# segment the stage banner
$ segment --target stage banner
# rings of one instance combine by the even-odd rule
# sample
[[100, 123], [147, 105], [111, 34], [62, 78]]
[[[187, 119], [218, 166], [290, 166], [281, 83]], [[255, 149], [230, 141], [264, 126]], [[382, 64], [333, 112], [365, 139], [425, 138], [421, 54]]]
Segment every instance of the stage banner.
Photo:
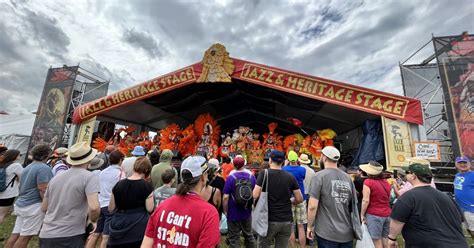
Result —
[[[97, 115], [101, 113], [120, 106], [158, 95], [171, 90], [196, 82], [196, 78], [200, 76], [195, 73], [195, 65], [190, 66], [162, 76], [158, 77], [137, 85], [117, 92], [102, 98], [84, 104], [75, 109], [73, 117], [73, 123], [76, 124], [80, 123], [84, 120]], [[196, 66], [200, 71], [203, 66]]]
[[85, 142], [90, 145], [91, 145], [92, 139], [92, 134], [93, 134], [96, 122], [96, 117], [93, 117], [88, 120], [83, 122], [82, 121], [78, 134], [78, 138], [76, 142], [77, 143], [81, 142]]
[[406, 159], [412, 157], [411, 136], [409, 124], [404, 121], [394, 120], [386, 117], [382, 117], [382, 123], [384, 135], [385, 153], [386, 157], [387, 169], [390, 171], [405, 164], [406, 163]]
[[53, 149], [57, 148], [62, 139], [64, 129], [69, 106], [71, 99], [78, 68], [77, 66], [73, 67], [50, 68], [48, 71], [45, 83], [36, 116], [35, 123], [33, 128], [28, 151], [37, 144], [46, 143]]
[[440, 37], [432, 38], [437, 56], [439, 71], [443, 89], [449, 128], [451, 136], [454, 154], [456, 156], [463, 155], [474, 159], [474, 35], [463, 34], [458, 36]]
[[422, 125], [423, 121], [420, 101], [418, 100], [384, 92], [378, 91], [321, 78], [292, 72], [241, 60], [234, 59], [235, 70], [232, 77], [245, 81], [303, 96], [358, 110], [405, 121]]

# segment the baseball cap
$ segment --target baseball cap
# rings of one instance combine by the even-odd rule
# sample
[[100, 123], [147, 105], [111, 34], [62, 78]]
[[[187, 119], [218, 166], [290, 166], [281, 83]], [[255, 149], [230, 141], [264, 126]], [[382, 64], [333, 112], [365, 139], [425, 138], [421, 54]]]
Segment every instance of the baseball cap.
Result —
[[270, 155], [270, 159], [274, 162], [279, 163], [283, 163], [285, 159], [285, 156], [283, 152], [278, 150], [275, 150], [275, 149], [271, 151]]
[[298, 157], [297, 153], [294, 151], [289, 151], [288, 155], [288, 159], [290, 162], [294, 162], [297, 161]]
[[213, 158], [208, 161], [208, 165], [209, 169], [218, 168], [219, 168], [219, 161], [215, 158]]
[[432, 174], [431, 169], [428, 164], [415, 163], [413, 164], [408, 165], [410, 166], [401, 166], [401, 169], [412, 173], [416, 175], [417, 176], [432, 177]]
[[[182, 180], [187, 180], [195, 178], [200, 176], [208, 170], [208, 166], [206, 162], [207, 161], [204, 157], [200, 156], [190, 156], [183, 161], [181, 165], [181, 171], [180, 169]], [[191, 176], [190, 178], [187, 173], [183, 175], [184, 170], [190, 172]]]
[[470, 161], [468, 157], [464, 156], [459, 156], [461, 157], [456, 157], [455, 162], [457, 163], [464, 162], [469, 163]]
[[245, 161], [243, 157], [236, 156], [233, 160], [233, 164], [235, 168], [239, 169], [243, 167], [245, 163]]
[[340, 153], [338, 149], [332, 146], [327, 146], [323, 148], [321, 152], [328, 158], [332, 160], [337, 161], [340, 159]]

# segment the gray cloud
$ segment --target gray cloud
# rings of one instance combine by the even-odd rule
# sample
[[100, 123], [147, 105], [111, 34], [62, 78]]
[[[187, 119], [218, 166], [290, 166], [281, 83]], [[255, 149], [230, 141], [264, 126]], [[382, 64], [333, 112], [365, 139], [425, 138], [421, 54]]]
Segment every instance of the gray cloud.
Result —
[[[452, 1], [347, 1], [341, 0], [300, 2], [292, 3], [285, 1], [163, 1], [142, 0], [128, 2], [116, 1], [89, 1], [60, 6], [54, 1], [45, 0], [40, 2], [26, 1], [15, 3], [0, 3], [0, 15], [3, 20], [0, 24], [0, 71], [0, 110], [5, 109], [16, 112], [22, 112], [36, 109], [49, 66], [74, 65], [78, 63], [83, 67], [110, 80], [109, 93], [118, 90], [199, 61], [207, 47], [216, 42], [223, 43], [233, 57], [372, 88], [402, 94], [398, 62], [408, 56], [431, 38], [432, 32], [437, 36], [459, 34], [465, 30], [473, 32], [473, 9], [465, 7], [471, 4], [470, 0]], [[147, 56], [137, 53], [137, 49], [143, 51]]]
[[34, 39], [38, 42], [40, 46], [46, 48], [51, 55], [63, 60], [64, 60], [64, 54], [68, 52], [67, 48], [70, 43], [70, 39], [57, 24], [58, 24], [56, 19], [45, 15], [40, 13], [34, 12], [28, 9], [24, 9], [24, 19], [29, 26], [32, 32]]
[[158, 43], [153, 37], [151, 34], [145, 32], [141, 32], [134, 29], [129, 29], [131, 30], [125, 30], [123, 37], [124, 40], [131, 45], [137, 48], [143, 49], [148, 55], [151, 58], [161, 57], [163, 54], [160, 50]]

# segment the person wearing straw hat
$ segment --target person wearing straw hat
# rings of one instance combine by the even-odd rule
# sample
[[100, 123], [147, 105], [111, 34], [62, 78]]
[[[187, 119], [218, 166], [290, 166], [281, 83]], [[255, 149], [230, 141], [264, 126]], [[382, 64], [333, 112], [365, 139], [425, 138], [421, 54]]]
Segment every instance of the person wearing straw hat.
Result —
[[305, 168], [306, 172], [305, 173], [305, 177], [303, 183], [304, 183], [304, 187], [306, 190], [304, 194], [304, 198], [307, 202], [309, 199], [309, 194], [308, 192], [310, 188], [310, 184], [312, 179], [315, 175], [316, 173], [309, 165], [312, 163], [308, 155], [308, 154], [303, 153], [299, 155], [298, 161], [303, 168]]
[[79, 142], [72, 146], [66, 159], [67, 163], [71, 165], [70, 169], [56, 176], [50, 183], [46, 191], [44, 200], [42, 204], [41, 209], [46, 213], [41, 231], [39, 235], [41, 247], [84, 247], [86, 239], [85, 229], [87, 216], [92, 223], [95, 223], [100, 213], [100, 207], [98, 199], [99, 185], [99, 178], [87, 169], [91, 162], [96, 156], [97, 150], [92, 148], [85, 142]]
[[387, 238], [389, 230], [391, 209], [390, 208], [390, 197], [391, 187], [383, 177], [383, 166], [375, 161], [370, 161], [369, 163], [360, 165], [359, 168], [367, 174], [367, 179], [364, 180], [363, 191], [363, 195], [361, 207], [361, 221], [367, 224], [368, 230], [376, 248], [388, 247], [388, 240]]
[[216, 209], [200, 197], [199, 194], [206, 185], [208, 177], [207, 174], [208, 167], [206, 159], [201, 156], [190, 156], [183, 161], [181, 167], [181, 174], [182, 182], [177, 186], [176, 195], [169, 198], [158, 206], [149, 220], [141, 247], [145, 248], [160, 247], [215, 247], [220, 243], [219, 221], [219, 217]]
[[407, 180], [415, 187], [401, 196], [394, 205], [391, 216], [390, 231], [388, 236], [389, 242], [389, 247], [397, 247], [397, 236], [402, 233], [406, 247], [434, 247], [467, 248], [467, 243], [462, 228], [462, 214], [455, 202], [446, 194], [431, 187], [430, 185], [433, 175], [429, 166], [425, 164], [415, 163], [408, 166], [403, 166], [400, 168], [406, 171]]

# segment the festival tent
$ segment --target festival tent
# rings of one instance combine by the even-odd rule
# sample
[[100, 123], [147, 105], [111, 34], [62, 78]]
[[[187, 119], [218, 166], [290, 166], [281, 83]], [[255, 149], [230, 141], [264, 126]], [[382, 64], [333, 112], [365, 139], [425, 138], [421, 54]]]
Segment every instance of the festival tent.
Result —
[[10, 149], [15, 149], [20, 151], [22, 157], [24, 157], [27, 152], [29, 142], [35, 120], [36, 115], [32, 114], [15, 115], [11, 114], [12, 115], [0, 115], [0, 144], [4, 145]]
[[422, 111], [419, 100], [327, 79], [303, 74], [230, 57], [221, 44], [215, 44], [205, 52], [203, 61], [139, 84], [77, 107], [74, 112], [73, 123], [78, 124], [95, 116], [102, 121], [108, 121], [124, 125], [133, 124], [145, 130], [159, 130], [174, 122], [183, 128], [192, 123], [199, 114], [208, 113], [215, 117], [223, 133], [232, 131], [240, 126], [248, 126], [260, 133], [268, 132], [268, 123], [275, 121], [279, 124], [277, 131], [281, 136], [301, 132], [288, 118], [294, 118], [302, 121], [302, 129], [311, 134], [320, 129], [331, 128], [339, 134], [344, 134], [361, 127], [366, 120], [380, 120], [380, 115], [418, 125], [423, 123]]

